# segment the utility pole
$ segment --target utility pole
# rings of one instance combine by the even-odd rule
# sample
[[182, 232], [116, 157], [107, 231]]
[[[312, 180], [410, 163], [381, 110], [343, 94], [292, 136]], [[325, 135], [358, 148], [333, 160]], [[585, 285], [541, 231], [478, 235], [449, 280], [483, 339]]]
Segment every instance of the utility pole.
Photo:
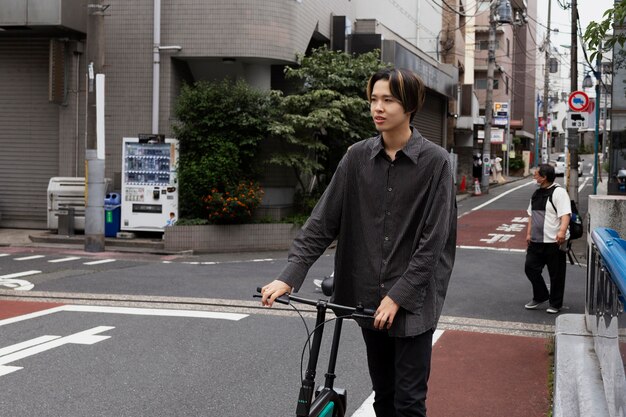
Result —
[[549, 70], [550, 48], [550, 38], [551, 30], [550, 26], [551, 22], [551, 0], [548, 0], [548, 9], [547, 28], [546, 41], [544, 47], [545, 51], [544, 78], [543, 112], [544, 122], [544, 132], [542, 142], [542, 164], [548, 163], [549, 157], [549, 151], [548, 153], [549, 145], [548, 119], [549, 105]]
[[105, 250], [104, 227], [104, 201], [106, 190], [104, 179], [105, 165], [104, 159], [97, 158], [96, 87], [96, 74], [103, 73], [105, 47], [104, 42], [104, 10], [108, 7], [102, 4], [102, 0], [91, 0], [87, 6], [88, 10], [87, 39], [87, 64], [88, 68], [87, 81], [87, 107], [85, 171], [86, 188], [85, 231], [84, 250], [88, 252], [101, 252]]
[[485, 106], [485, 116], [484, 135], [482, 157], [483, 165], [483, 170], [481, 180], [481, 189], [483, 193], [489, 193], [489, 187], [491, 159], [490, 155], [491, 151], [491, 129], [493, 117], [493, 86], [495, 67], [495, 55], [496, 33], [496, 8], [499, 1], [493, 0], [490, 6], [490, 11], [488, 47], [487, 87]]
[[[569, 128], [567, 132], [568, 138], [568, 147], [570, 154], [568, 193], [571, 199], [578, 203], [578, 148], [579, 144], [578, 129]], [[570, 69], [570, 93], [578, 90], [577, 51], [577, 21], [578, 15], [577, 4], [577, 0], [572, 0], [571, 7], [571, 37], [570, 50], [571, 54]]]

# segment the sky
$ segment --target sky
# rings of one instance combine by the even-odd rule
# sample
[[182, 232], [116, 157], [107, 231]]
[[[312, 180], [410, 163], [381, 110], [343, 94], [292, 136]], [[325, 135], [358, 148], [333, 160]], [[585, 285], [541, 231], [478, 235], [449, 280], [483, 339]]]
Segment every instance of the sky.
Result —
[[[551, 44], [557, 47], [563, 54], [569, 51], [560, 45], [570, 45], [571, 41], [571, 11], [562, 9], [559, 3], [567, 4], [571, 4], [571, 0], [551, 0], [551, 22], [550, 26], [552, 29], [559, 28], [559, 33], [552, 32], [551, 37]], [[605, 11], [613, 6], [613, 0], [577, 0], [581, 28], [583, 35], [589, 22], [594, 21], [600, 21]], [[537, 0], [538, 21], [545, 26], [547, 24], [548, 6], [549, 0]], [[587, 71], [590, 70], [588, 66], [583, 67], [584, 57], [579, 40], [578, 65], [579, 82]], [[538, 26], [537, 42], [541, 42], [544, 38], [545, 34], [545, 27]]]

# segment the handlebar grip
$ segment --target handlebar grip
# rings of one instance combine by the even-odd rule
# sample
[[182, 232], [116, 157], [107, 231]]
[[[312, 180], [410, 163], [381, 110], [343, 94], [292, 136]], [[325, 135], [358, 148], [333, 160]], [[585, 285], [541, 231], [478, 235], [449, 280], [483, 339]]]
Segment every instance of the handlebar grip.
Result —
[[364, 308], [362, 312], [364, 315], [373, 316], [375, 315], [376, 311], [377, 310], [366, 308]]
[[[285, 294], [275, 299], [276, 302], [287, 305], [290, 305], [289, 294]], [[256, 289], [258, 293], [261, 293], [262, 288], [261, 287], [257, 287]], [[255, 298], [259, 298], [262, 296], [256, 294], [252, 296]]]

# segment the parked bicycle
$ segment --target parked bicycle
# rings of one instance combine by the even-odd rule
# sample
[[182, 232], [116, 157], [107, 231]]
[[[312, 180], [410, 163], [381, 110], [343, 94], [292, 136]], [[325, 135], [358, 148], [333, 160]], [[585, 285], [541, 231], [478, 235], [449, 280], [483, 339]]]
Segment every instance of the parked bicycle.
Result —
[[[301, 385], [296, 410], [296, 417], [344, 417], [347, 409], [347, 393], [345, 389], [334, 387], [335, 369], [343, 321], [345, 319], [360, 319], [369, 320], [373, 319], [375, 311], [362, 306], [350, 307], [331, 303], [326, 300], [313, 300], [286, 294], [274, 300], [280, 303], [290, 305], [297, 311], [296, 307], [290, 302], [295, 302], [315, 306], [317, 310], [316, 322], [314, 328], [308, 335], [303, 352], [310, 343], [308, 364]], [[324, 328], [326, 324], [334, 320], [335, 324], [327, 370], [323, 386], [315, 388], [315, 378]], [[327, 320], [326, 315], [328, 308], [335, 312], [336, 317]], [[261, 288], [257, 288], [257, 292], [261, 293]], [[255, 293], [254, 297], [261, 297]]]

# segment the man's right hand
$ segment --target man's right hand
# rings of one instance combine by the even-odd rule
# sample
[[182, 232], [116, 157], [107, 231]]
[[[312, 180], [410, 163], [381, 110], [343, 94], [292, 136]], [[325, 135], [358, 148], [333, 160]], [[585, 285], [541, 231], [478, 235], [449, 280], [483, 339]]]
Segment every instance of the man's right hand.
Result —
[[262, 305], [271, 307], [276, 299], [286, 293], [291, 293], [292, 288], [284, 282], [279, 280], [275, 280], [261, 288], [262, 300], [261, 298]]

